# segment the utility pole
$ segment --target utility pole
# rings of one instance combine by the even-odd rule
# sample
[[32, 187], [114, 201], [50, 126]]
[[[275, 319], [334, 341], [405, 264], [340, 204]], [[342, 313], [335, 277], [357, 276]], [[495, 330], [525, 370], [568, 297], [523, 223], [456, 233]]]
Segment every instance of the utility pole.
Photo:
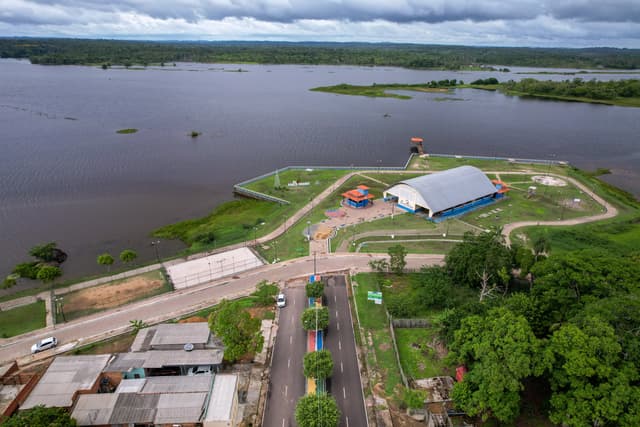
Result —
[[314, 260], [314, 277], [316, 274], [316, 256], [317, 252], [315, 251], [313, 252]]
[[159, 239], [154, 241], [152, 241], [151, 244], [154, 248], [157, 261], [160, 264], [162, 264], [160, 259], [159, 254], [158, 246], [160, 243]]

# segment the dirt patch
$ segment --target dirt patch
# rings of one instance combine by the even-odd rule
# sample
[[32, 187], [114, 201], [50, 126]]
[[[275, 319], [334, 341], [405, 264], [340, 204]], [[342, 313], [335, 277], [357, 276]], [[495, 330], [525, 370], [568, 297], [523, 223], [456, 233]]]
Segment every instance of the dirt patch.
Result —
[[382, 343], [379, 345], [379, 349], [382, 351], [388, 351], [391, 347], [392, 346], [388, 343]]
[[112, 284], [103, 285], [85, 289], [65, 295], [64, 298], [64, 308], [65, 312], [70, 313], [80, 311], [101, 310], [118, 307], [129, 302], [140, 298], [157, 291], [164, 286], [164, 281], [158, 272], [156, 275], [148, 274], [137, 276]]
[[193, 316], [183, 319], [182, 319], [177, 323], [194, 323], [207, 322], [208, 320], [207, 318], [199, 316]]
[[549, 186], [559, 187], [563, 187], [567, 186], [567, 182], [562, 179], [550, 176], [545, 176], [537, 175], [530, 178], [535, 182], [542, 185]]
[[[558, 202], [560, 205], [564, 207], [572, 210], [581, 211], [585, 211], [586, 207], [584, 203], [579, 199], [563, 199]], [[575, 201], [578, 200], [580, 201]]]
[[247, 308], [247, 311], [251, 314], [252, 318], [265, 319], [266, 313], [268, 312], [272, 312], [274, 308], [268, 307], [250, 307], [252, 308]]

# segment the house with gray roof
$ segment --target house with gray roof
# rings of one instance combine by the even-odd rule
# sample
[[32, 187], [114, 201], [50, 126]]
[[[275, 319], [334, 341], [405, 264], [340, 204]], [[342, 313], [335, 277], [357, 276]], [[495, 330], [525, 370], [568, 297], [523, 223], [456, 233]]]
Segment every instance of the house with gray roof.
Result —
[[216, 427], [236, 426], [238, 402], [237, 398], [238, 376], [233, 374], [222, 374], [213, 376], [157, 377], [141, 379], [123, 380], [114, 393], [80, 395], [71, 415], [80, 426], [158, 425], [170, 425]]
[[99, 389], [102, 370], [106, 367], [111, 355], [79, 355], [77, 356], [60, 356], [56, 357], [20, 408], [20, 410], [29, 409], [39, 405], [50, 407], [56, 407], [71, 408], [78, 393], [94, 393]]

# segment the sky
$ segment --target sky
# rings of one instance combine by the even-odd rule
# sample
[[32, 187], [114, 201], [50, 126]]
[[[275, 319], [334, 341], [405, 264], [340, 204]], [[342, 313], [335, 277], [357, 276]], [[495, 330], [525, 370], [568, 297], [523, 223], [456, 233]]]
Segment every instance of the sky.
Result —
[[502, 46], [584, 47], [599, 46], [640, 48], [640, 0], [0, 0], [0, 36], [65, 37], [165, 40], [257, 40], [290, 41], [384, 42]]

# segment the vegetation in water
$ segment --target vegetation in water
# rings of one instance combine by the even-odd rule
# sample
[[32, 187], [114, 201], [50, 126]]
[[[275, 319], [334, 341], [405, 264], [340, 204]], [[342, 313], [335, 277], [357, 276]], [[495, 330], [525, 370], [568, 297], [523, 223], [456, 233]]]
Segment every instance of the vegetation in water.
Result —
[[132, 128], [127, 128], [125, 129], [121, 129], [116, 131], [116, 133], [121, 134], [132, 134], [138, 132], [138, 129]]
[[224, 42], [170, 42], [27, 38], [1, 38], [0, 43], [0, 58], [27, 58], [33, 63], [49, 65], [61, 65], [78, 64], [102, 66], [106, 70], [113, 65], [131, 66], [183, 62], [220, 63], [311, 64], [378, 66], [459, 70], [484, 70], [508, 72], [506, 68], [497, 69], [483, 64], [496, 64], [533, 67], [634, 69], [640, 68], [640, 49], [590, 48], [582, 49], [554, 48], [484, 47], [402, 44], [349, 43]]
[[543, 81], [530, 78], [524, 79], [518, 82], [512, 80], [501, 83], [494, 77], [483, 79], [478, 79], [466, 85], [462, 81], [450, 80], [434, 81], [421, 84], [373, 84], [369, 86], [362, 86], [345, 84], [323, 87], [317, 87], [310, 90], [330, 93], [376, 97], [389, 97], [401, 99], [412, 99], [408, 95], [392, 93], [387, 91], [395, 90], [418, 91], [445, 91], [457, 88], [472, 88], [490, 90], [499, 90], [509, 95], [528, 96], [568, 101], [598, 103], [623, 106], [640, 107], [640, 80], [634, 79], [611, 81], [583, 80], [579, 78], [562, 81]]

